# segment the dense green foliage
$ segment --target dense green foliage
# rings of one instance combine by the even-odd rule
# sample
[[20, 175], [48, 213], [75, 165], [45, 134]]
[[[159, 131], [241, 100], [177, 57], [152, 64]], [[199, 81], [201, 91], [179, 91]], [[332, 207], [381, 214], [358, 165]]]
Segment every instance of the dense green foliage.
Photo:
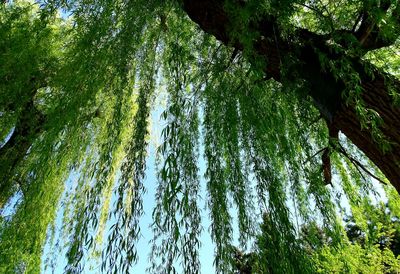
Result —
[[[332, 245], [332, 240], [326, 233], [325, 229], [321, 227], [315, 222], [302, 225], [298, 238], [301, 248], [309, 257], [309, 263], [314, 264], [314, 271], [318, 273], [398, 273], [400, 269], [400, 251], [399, 247], [400, 231], [400, 221], [386, 205], [381, 203], [377, 205], [367, 205], [364, 209], [365, 218], [356, 221], [354, 216], [346, 216], [344, 220], [344, 238], [339, 247]], [[292, 258], [280, 254], [287, 245], [280, 245], [277, 241], [280, 237], [275, 236], [276, 231], [273, 227], [273, 223], [268, 215], [265, 214], [254, 252], [245, 253], [236, 248], [232, 248], [236, 271], [241, 274], [260, 273], [281, 273], [298, 272], [296, 268], [306, 269], [305, 267], [297, 265], [297, 261], [286, 263], [285, 258]], [[275, 265], [275, 255], [282, 256], [281, 264]]]
[[[165, 108], [161, 117], [165, 125], [157, 155], [158, 181], [152, 228], [154, 234], [149, 270], [153, 273], [199, 273], [200, 232], [209, 228], [202, 228], [201, 211], [208, 210], [212, 223], [209, 231], [215, 244], [215, 266], [218, 273], [233, 272], [232, 244], [236, 236], [243, 248], [251, 245], [259, 230], [257, 222], [267, 212], [268, 219], [261, 230], [266, 231], [261, 256], [269, 260], [262, 273], [273, 267], [277, 273], [310, 273], [323, 269], [329, 271], [376, 272], [393, 267], [390, 271], [399, 271], [398, 253], [376, 246], [376, 236], [390, 234], [390, 221], [377, 218], [371, 205], [377, 195], [378, 183], [371, 176], [387, 181], [372, 163], [342, 134], [338, 141], [347, 155], [333, 150], [329, 158], [334, 180], [328, 185], [319, 154], [333, 145], [325, 123], [309, 97], [304, 96], [307, 85], [290, 77], [281, 83], [265, 79], [259, 63], [248, 59], [247, 52], [252, 50], [251, 33], [241, 39], [247, 47], [240, 54], [199, 29], [183, 12], [180, 1], [148, 0], [85, 0], [63, 1], [51, 0], [38, 3], [31, 1], [11, 1], [0, 6], [0, 208], [8, 210], [14, 197], [19, 200], [12, 214], [2, 213], [0, 223], [0, 273], [39, 273], [44, 243], [59, 233], [69, 241], [65, 273], [79, 273], [84, 270], [87, 257], [94, 253], [101, 257], [101, 271], [128, 273], [138, 260], [137, 243], [141, 229], [138, 222], [143, 214], [144, 180], [149, 141], [150, 112], [164, 107], [153, 104], [156, 97], [166, 93]], [[280, 17], [279, 26], [288, 38], [298, 25], [319, 33], [328, 33], [333, 29], [353, 27], [354, 14], [361, 9], [362, 1], [265, 1], [249, 1], [255, 9], [235, 14], [244, 27], [253, 17], [274, 13]], [[399, 77], [399, 40], [391, 46], [369, 53], [362, 58]], [[310, 257], [299, 238], [301, 223], [316, 223], [328, 241], [321, 239], [322, 246]], [[342, 223], [344, 203], [348, 203], [358, 229], [369, 236], [363, 241], [349, 238]], [[392, 219], [400, 217], [400, 197], [388, 184], [384, 189]], [[61, 232], [54, 231], [54, 221], [57, 208], [62, 203], [64, 226]], [[340, 64], [326, 61], [337, 70], [337, 77], [352, 77], [346, 70], [346, 59]], [[394, 22], [382, 20], [388, 39], [399, 34]], [[360, 115], [372, 132], [376, 120], [360, 106]], [[200, 181], [206, 182], [206, 210], [200, 199]], [[69, 188], [65, 183], [71, 173], [78, 178]], [[384, 226], [388, 231], [372, 233], [371, 224], [374, 228]], [[199, 173], [199, 162], [206, 162], [205, 174]], [[377, 261], [367, 265], [364, 261], [373, 256]], [[393, 0], [392, 13], [400, 6]], [[292, 60], [287, 55], [287, 70]], [[385, 148], [384, 138], [378, 138]]]

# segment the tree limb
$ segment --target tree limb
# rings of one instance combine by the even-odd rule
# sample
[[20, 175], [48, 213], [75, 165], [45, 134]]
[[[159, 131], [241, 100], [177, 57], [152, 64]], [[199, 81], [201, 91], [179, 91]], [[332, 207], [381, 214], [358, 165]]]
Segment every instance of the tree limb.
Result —
[[[257, 23], [253, 23], [246, 32], [255, 31], [259, 34], [259, 38], [255, 37], [252, 53], [247, 57], [250, 61], [262, 58], [266, 65], [264, 69], [266, 75], [280, 82], [302, 79], [308, 83], [309, 89], [308, 94], [313, 100], [316, 107], [324, 118], [347, 136], [383, 173], [400, 193], [400, 123], [400, 108], [393, 105], [393, 100], [388, 91], [394, 87], [400, 92], [400, 83], [397, 79], [386, 74], [371, 65], [373, 73], [365, 73], [365, 64], [360, 58], [347, 56], [345, 51], [338, 52], [326, 41], [324, 36], [316, 34], [304, 29], [299, 29], [290, 39], [283, 39], [278, 28], [274, 34], [275, 20], [273, 16], [265, 16]], [[392, 145], [390, 151], [383, 151], [379, 144], [369, 130], [362, 127], [362, 123], [353, 103], [349, 103], [343, 100], [342, 93], [346, 90], [347, 84], [344, 79], [340, 79], [331, 70], [327, 70], [321, 63], [320, 58], [321, 52], [331, 61], [347, 59], [353, 71], [359, 75], [362, 92], [361, 96], [365, 108], [372, 109], [378, 113], [384, 124], [380, 128], [384, 135]], [[202, 0], [204, 1], [183, 0], [183, 9], [193, 21], [197, 23], [206, 32], [214, 36], [224, 44], [243, 50], [244, 46], [236, 37], [231, 36], [231, 28], [235, 25], [229, 15], [224, 9], [224, 1]], [[290, 73], [281, 74], [282, 64], [279, 55], [288, 56], [297, 61], [285, 69]], [[279, 53], [277, 50], [275, 36], [279, 42]], [[241, 5], [237, 5], [238, 9], [246, 8]], [[389, 82], [393, 83], [392, 87], [387, 86]], [[293, 79], [288, 79], [291, 75], [295, 75]]]

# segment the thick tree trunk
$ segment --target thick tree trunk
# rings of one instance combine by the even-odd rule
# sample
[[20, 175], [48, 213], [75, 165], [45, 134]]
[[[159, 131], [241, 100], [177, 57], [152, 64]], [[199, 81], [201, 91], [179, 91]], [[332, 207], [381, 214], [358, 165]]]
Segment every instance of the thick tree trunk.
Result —
[[[364, 68], [360, 60], [335, 53], [326, 42], [326, 38], [303, 29], [299, 29], [295, 36], [290, 40], [281, 38], [278, 28], [273, 17], [260, 20], [249, 25], [248, 32], [257, 32], [260, 36], [254, 40], [254, 55], [247, 58], [262, 58], [266, 63], [265, 71], [266, 75], [282, 82], [281, 66], [284, 56], [291, 56], [298, 59], [295, 65], [291, 66], [289, 73], [306, 80], [309, 84], [309, 94], [325, 119], [334, 127], [346, 135], [382, 172], [400, 194], [400, 108], [395, 106], [389, 94], [389, 89], [386, 80], [389, 76], [375, 69], [373, 78], [365, 73]], [[362, 95], [366, 107], [375, 110], [380, 116], [384, 123], [380, 128], [391, 145], [390, 151], [383, 151], [379, 142], [375, 141], [371, 132], [362, 128], [360, 119], [356, 112], [354, 105], [347, 105], [342, 98], [342, 94], [345, 88], [345, 83], [340, 79], [336, 79], [332, 72], [323, 68], [315, 49], [325, 54], [329, 59], [336, 60], [345, 57], [352, 63], [354, 71], [358, 72], [363, 90]], [[206, 0], [199, 1], [195, 0], [183, 0], [183, 8], [190, 18], [195, 22], [206, 32], [212, 35], [225, 44], [242, 50], [243, 46], [239, 40], [230, 37], [230, 29], [235, 25], [230, 18], [228, 13], [224, 10], [224, 1]], [[396, 79], [390, 79], [394, 87], [399, 93], [400, 89], [400, 82]], [[244, 7], [245, 1], [232, 1], [239, 9]]]
[[350, 106], [343, 105], [341, 109], [335, 114], [334, 121], [335, 126], [339, 129], [378, 167], [400, 194], [400, 108], [394, 106], [383, 77], [377, 74], [375, 79], [370, 81], [363, 81], [362, 85], [363, 89], [363, 98], [367, 106], [377, 112], [383, 120], [383, 124], [380, 128], [385, 137], [391, 144], [390, 150], [385, 153], [379, 144], [375, 141], [371, 132], [361, 129], [359, 118], [356, 114], [354, 108]]

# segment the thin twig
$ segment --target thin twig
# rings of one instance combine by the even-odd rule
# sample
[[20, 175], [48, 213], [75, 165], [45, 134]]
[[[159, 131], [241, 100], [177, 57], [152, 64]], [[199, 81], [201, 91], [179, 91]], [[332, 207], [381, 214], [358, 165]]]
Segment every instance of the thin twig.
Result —
[[[357, 166], [360, 168], [370, 176], [375, 179], [381, 183], [385, 185], [387, 185], [387, 183], [382, 180], [371, 172], [362, 164], [356, 159], [348, 154], [341, 144], [339, 142], [339, 152], [340, 152], [346, 157], [357, 167]], [[357, 169], [360, 173], [362, 175], [361, 171], [357, 168]], [[364, 176], [363, 177], [365, 180]]]
[[319, 150], [314, 154], [308, 158], [304, 163], [303, 161], [303, 165], [310, 161], [310, 160], [319, 154], [327, 149], [329, 147], [325, 147]]

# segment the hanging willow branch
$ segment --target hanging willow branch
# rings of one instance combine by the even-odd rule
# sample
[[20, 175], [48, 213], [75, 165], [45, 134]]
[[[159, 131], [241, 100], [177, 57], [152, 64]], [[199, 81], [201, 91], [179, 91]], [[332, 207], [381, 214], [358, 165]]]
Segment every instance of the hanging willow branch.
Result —
[[[318, 222], [328, 241], [323, 244], [338, 250], [348, 246], [341, 220], [341, 201], [334, 196], [343, 192], [358, 223], [367, 231], [366, 221], [359, 212], [367, 212], [371, 202], [369, 196], [375, 190], [368, 177], [386, 183], [353, 155], [369, 156], [398, 190], [399, 108], [395, 103], [399, 94], [399, 80], [377, 65], [383, 61], [394, 72], [397, 60], [389, 52], [398, 50], [399, 6], [394, 0], [369, 3], [362, 1], [343, 2], [307, 1], [300, 4], [293, 1], [211, 1], [136, 0], [126, 1], [98, 0], [50, 1], [39, 5], [29, 1], [10, 1], [0, 6], [0, 143], [0, 179], [0, 208], [8, 210], [14, 199], [18, 200], [14, 213], [0, 220], [0, 273], [40, 273], [43, 257], [51, 256], [50, 262], [55, 262], [55, 254], [43, 254], [43, 245], [58, 242], [66, 245], [65, 254], [67, 265], [61, 267], [68, 273], [84, 273], [97, 259], [102, 273], [132, 272], [143, 250], [138, 244], [144, 228], [140, 226], [144, 208], [148, 159], [156, 158], [158, 171], [151, 229], [153, 233], [148, 270], [153, 273], [200, 273], [200, 234], [210, 232], [214, 247], [206, 246], [207, 252], [214, 251], [214, 266], [217, 273], [232, 273], [238, 264], [233, 244], [237, 239], [242, 248], [256, 246], [259, 273], [311, 273], [319, 271], [318, 254], [305, 249], [300, 237], [302, 224]], [[157, 155], [148, 155], [153, 114], [162, 111], [163, 129]], [[339, 129], [362, 151], [363, 155], [350, 144], [343, 147], [338, 141]], [[372, 49], [379, 51], [382, 61], [365, 54]], [[155, 106], [155, 98], [166, 94], [166, 102]], [[390, 210], [396, 211], [396, 197], [391, 196]], [[203, 229], [204, 216], [208, 214], [211, 226]], [[322, 117], [328, 124], [318, 123]], [[263, 235], [257, 236], [260, 225]]]

